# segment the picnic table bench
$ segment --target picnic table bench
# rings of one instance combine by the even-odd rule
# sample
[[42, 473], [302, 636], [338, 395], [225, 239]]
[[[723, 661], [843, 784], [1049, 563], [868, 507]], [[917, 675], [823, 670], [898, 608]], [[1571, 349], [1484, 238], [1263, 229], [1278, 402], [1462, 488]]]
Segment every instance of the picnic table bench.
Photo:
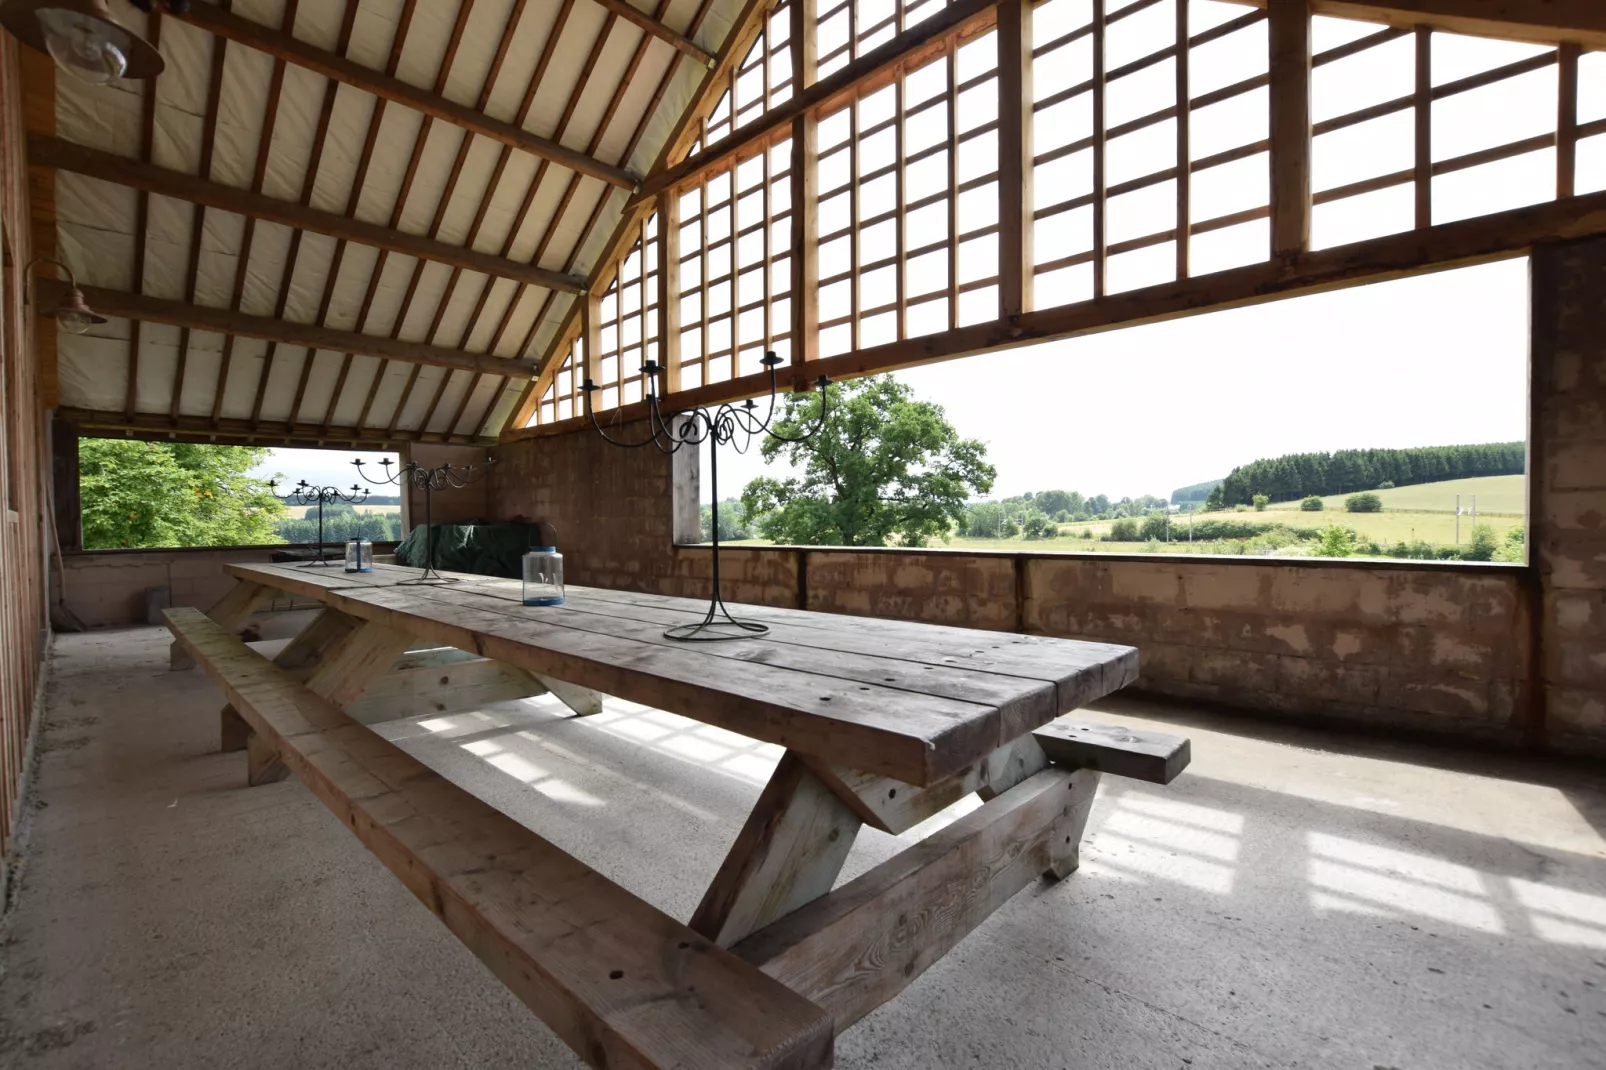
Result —
[[[692, 600], [571, 586], [563, 606], [524, 607], [518, 582], [459, 575], [440, 585], [409, 585], [417, 570], [378, 565], [370, 575], [317, 566], [228, 565], [238, 585], [206, 614], [187, 608], [166, 610], [176, 669], [198, 662], [223, 690], [222, 749], [247, 751], [251, 785], [297, 775], [375, 855], [583, 1059], [600, 1067], [829, 1067], [835, 1035], [898, 993], [1030, 881], [1072, 872], [1101, 771], [1166, 784], [1188, 763], [1188, 740], [1063, 716], [1137, 679], [1137, 652], [1129, 647], [765, 607], [741, 609], [771, 627], [764, 638], [690, 645], [663, 638], [663, 628], [701, 613]], [[550, 692], [580, 716], [599, 711], [606, 693], [784, 746], [784, 755], [688, 924], [676, 921], [439, 775], [363, 725]], [[840, 888], [832, 888], [862, 825], [899, 834], [974, 792], [986, 800], [975, 810]], [[324, 608], [273, 660], [247, 647], [234, 632], [275, 591], [308, 597]]]

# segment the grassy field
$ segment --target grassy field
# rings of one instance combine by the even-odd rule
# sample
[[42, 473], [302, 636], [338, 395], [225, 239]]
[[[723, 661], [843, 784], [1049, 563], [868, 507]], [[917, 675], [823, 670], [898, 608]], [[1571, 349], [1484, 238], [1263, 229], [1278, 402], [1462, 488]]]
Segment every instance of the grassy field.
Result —
[[[1462, 479], [1375, 491], [1382, 500], [1385, 510], [1441, 512], [1454, 514], [1456, 495], [1460, 493], [1463, 509], [1471, 509], [1472, 496], [1476, 496], [1480, 518], [1486, 514], [1508, 514], [1519, 518], [1525, 511], [1525, 475], [1508, 475]], [[1347, 495], [1335, 495], [1322, 499], [1327, 510], [1342, 510]], [[1268, 509], [1297, 509], [1297, 503], [1277, 503]]]
[[[1520, 475], [1446, 481], [1377, 492], [1384, 503], [1383, 513], [1349, 513], [1343, 509], [1344, 495], [1325, 498], [1322, 512], [1300, 511], [1298, 502], [1274, 503], [1263, 512], [1249, 510], [1194, 515], [1197, 520], [1228, 519], [1268, 525], [1281, 524], [1294, 529], [1319, 529], [1331, 523], [1355, 532], [1360, 542], [1375, 541], [1384, 552], [1397, 543], [1425, 542], [1443, 546], [1458, 545], [1454, 495], [1461, 493], [1463, 508], [1470, 508], [1473, 493], [1478, 496], [1478, 522], [1488, 524], [1502, 542], [1507, 532], [1524, 523], [1525, 477]], [[960, 550], [1138, 553], [1151, 550], [1147, 542], [1102, 542], [1113, 521], [1089, 521], [1060, 525], [1060, 537], [1039, 540], [955, 537], [946, 543], [934, 540], [932, 547]], [[1222, 545], [1214, 543], [1189, 544], [1187, 514], [1172, 514], [1172, 543], [1161, 545], [1161, 553], [1221, 552]], [[1459, 545], [1470, 542], [1472, 517], [1463, 515], [1459, 526]], [[730, 545], [766, 545], [765, 540], [748, 540]], [[1288, 547], [1279, 553], [1299, 556], [1300, 548]], [[1091, 531], [1093, 539], [1081, 538], [1083, 531]], [[1305, 543], [1307, 554], [1316, 544]]]

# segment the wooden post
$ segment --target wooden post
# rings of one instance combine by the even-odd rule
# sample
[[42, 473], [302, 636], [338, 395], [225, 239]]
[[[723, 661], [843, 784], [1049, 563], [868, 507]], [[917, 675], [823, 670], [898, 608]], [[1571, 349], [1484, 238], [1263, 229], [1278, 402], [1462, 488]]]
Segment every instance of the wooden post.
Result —
[[1306, 0], [1268, 0], [1270, 55], [1270, 139], [1272, 252], [1275, 257], [1291, 258], [1308, 251], [1310, 238], [1311, 192], [1310, 167], [1311, 129], [1309, 105], [1311, 67], [1310, 18]]
[[1000, 226], [999, 250], [1001, 319], [1012, 323], [1032, 308], [1034, 271], [1033, 238], [1033, 166], [1032, 0], [1003, 0], [998, 9], [999, 74], [998, 79]]
[[[791, 309], [791, 363], [796, 366], [818, 357], [818, 241], [817, 124], [814, 114], [808, 110], [792, 120], [790, 174], [792, 223], [790, 255]], [[815, 0], [792, 0], [790, 11], [790, 45], [793, 70], [793, 95], [798, 96], [817, 79]]]
[[[600, 330], [599, 325], [600, 295], [589, 292], [581, 296], [582, 308], [580, 341], [582, 348], [576, 373], [582, 382], [588, 379], [596, 383], [600, 370]], [[600, 405], [601, 397], [593, 397], [590, 402], [594, 406]]]
[[1562, 43], [1558, 49], [1557, 181], [1557, 199], [1567, 198], [1575, 195], [1577, 129], [1580, 46], [1576, 43]]
[[1189, 277], [1191, 260], [1191, 119], [1190, 94], [1189, 0], [1176, 0], [1176, 35], [1175, 88], [1177, 112], [1176, 143], [1177, 166], [1176, 277], [1179, 282]]
[[1415, 228], [1424, 228], [1432, 226], [1432, 107], [1431, 52], [1432, 30], [1425, 25], [1415, 28], [1415, 65], [1414, 106], [1415, 126], [1414, 160]]
[[659, 385], [661, 393], [672, 393], [681, 390], [681, 361], [680, 338], [681, 329], [680, 236], [680, 192], [668, 189], [657, 196], [659, 247], [659, 364], [664, 368]]
[[74, 424], [63, 421], [52, 421], [51, 430], [53, 491], [56, 531], [62, 550], [82, 550], [82, 519], [79, 480], [80, 476], [78, 428]]
[[[223, 628], [231, 631], [240, 627], [263, 602], [271, 599], [273, 592], [264, 586], [246, 581], [241, 581], [208, 610], [206, 615]], [[170, 645], [170, 669], [177, 671], [193, 668], [195, 663], [176, 640]]]
[[1106, 188], [1106, 132], [1105, 109], [1106, 87], [1105, 78], [1106, 0], [1092, 0], [1092, 59], [1093, 193], [1094, 197], [1092, 225], [1094, 250], [1093, 269], [1093, 294], [1095, 298], [1104, 297], [1107, 269]]

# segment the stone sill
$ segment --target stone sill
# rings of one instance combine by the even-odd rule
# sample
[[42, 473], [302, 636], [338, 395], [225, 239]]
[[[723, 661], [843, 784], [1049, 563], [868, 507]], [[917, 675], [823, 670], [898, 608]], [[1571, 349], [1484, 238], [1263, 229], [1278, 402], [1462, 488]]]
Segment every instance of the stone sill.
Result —
[[[1436, 561], [1357, 557], [1346, 558], [1288, 557], [1170, 553], [1118, 553], [1063, 551], [1018, 551], [937, 546], [922, 548], [886, 547], [857, 547], [814, 545], [739, 545], [721, 544], [722, 552], [763, 552], [928, 555], [1001, 559], [1149, 562], [1159, 561], [1244, 566], [1303, 567], [1372, 570], [1451, 572], [1508, 576], [1521, 576], [1531, 571], [1531, 564], [1495, 562]], [[711, 543], [675, 543], [675, 551], [711, 550]]]

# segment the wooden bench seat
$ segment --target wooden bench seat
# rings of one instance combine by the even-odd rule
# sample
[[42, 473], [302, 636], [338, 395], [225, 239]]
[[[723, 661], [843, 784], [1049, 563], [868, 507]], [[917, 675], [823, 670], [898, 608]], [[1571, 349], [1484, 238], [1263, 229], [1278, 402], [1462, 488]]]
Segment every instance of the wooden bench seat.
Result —
[[595, 1067], [827, 1067], [833, 1060], [832, 1016], [791, 989], [646, 903], [371, 732], [197, 610], [177, 607], [163, 614], [180, 647], [210, 674], [252, 731], [461, 940], [566, 1043]]

